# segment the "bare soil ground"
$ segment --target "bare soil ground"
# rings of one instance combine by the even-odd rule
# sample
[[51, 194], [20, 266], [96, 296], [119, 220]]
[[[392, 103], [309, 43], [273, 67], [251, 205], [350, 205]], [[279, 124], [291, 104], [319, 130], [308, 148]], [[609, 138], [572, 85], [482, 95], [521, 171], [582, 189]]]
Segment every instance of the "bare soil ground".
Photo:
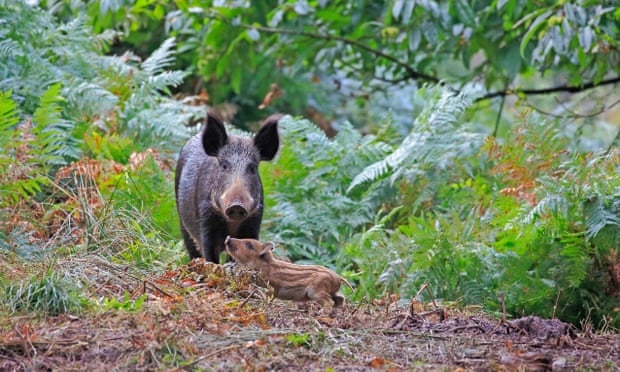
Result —
[[224, 370], [279, 370], [288, 371], [311, 370], [404, 370], [505, 371], [620, 370], [620, 334], [584, 332], [558, 320], [531, 317], [509, 320], [494, 319], [484, 314], [412, 302], [407, 306], [401, 306], [392, 298], [370, 303], [351, 303], [331, 312], [312, 304], [301, 309], [294, 303], [277, 300], [268, 303], [264, 290], [252, 285], [252, 275], [196, 260], [191, 263], [154, 278], [140, 278], [93, 261], [89, 273], [98, 285], [93, 290], [102, 297], [114, 296], [121, 299], [127, 290], [134, 299], [146, 294], [146, 299], [140, 306], [90, 311], [80, 315], [66, 315], [45, 318], [29, 316], [0, 319], [0, 371], [13, 371]]

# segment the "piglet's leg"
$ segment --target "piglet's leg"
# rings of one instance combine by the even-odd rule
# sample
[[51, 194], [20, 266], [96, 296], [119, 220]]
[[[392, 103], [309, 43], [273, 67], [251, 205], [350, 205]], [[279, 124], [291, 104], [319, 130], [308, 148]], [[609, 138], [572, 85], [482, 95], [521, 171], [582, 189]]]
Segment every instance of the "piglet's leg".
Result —
[[329, 293], [323, 290], [318, 290], [312, 287], [311, 287], [307, 289], [307, 294], [310, 299], [319, 302], [322, 306], [324, 308], [329, 308], [331, 307], [332, 297]]
[[345, 298], [341, 295], [338, 293], [337, 293], [330, 297], [333, 299], [335, 308], [336, 307], [340, 307], [343, 306]]

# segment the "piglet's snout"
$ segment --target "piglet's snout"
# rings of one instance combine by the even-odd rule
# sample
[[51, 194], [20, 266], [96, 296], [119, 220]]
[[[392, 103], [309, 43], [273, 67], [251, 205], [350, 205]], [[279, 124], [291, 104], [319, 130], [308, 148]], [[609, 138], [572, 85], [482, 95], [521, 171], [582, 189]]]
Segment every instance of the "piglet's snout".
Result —
[[232, 244], [230, 235], [229, 237], [228, 235], [225, 239], [224, 243], [226, 247], [227, 250], [232, 251], [236, 251], [236, 248], [234, 244]]

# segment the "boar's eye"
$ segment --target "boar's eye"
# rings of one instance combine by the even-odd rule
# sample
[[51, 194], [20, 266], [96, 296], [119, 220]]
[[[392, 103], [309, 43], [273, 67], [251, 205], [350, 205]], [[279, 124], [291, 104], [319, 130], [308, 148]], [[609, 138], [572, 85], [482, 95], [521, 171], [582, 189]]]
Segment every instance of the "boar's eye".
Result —
[[231, 164], [228, 161], [224, 160], [220, 160], [220, 165], [222, 170], [226, 171], [230, 169], [231, 168]]
[[247, 249], [251, 250], [255, 250], [254, 249], [253, 245], [249, 242], [246, 242], [245, 244]]
[[247, 172], [250, 174], [256, 174], [257, 172], [257, 165], [253, 163], [249, 163], [247, 167]]

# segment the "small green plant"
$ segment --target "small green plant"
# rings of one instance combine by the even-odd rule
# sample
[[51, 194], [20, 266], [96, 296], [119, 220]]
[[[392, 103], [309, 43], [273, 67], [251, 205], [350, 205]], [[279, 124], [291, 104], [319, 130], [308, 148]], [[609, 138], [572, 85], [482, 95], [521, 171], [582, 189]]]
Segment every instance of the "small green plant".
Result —
[[104, 298], [103, 305], [105, 310], [120, 310], [129, 312], [142, 311], [144, 302], [146, 299], [146, 293], [140, 296], [135, 299], [131, 298], [131, 295], [127, 292], [125, 292], [124, 296], [121, 300], [114, 298]]
[[3, 295], [3, 302], [8, 309], [13, 313], [26, 312], [54, 316], [66, 313], [73, 313], [81, 311], [88, 304], [87, 300], [80, 295], [80, 288], [77, 282], [67, 278], [61, 277], [59, 273], [49, 271], [44, 273], [42, 279], [39, 274], [34, 275], [28, 279], [9, 284], [4, 288]]
[[307, 347], [311, 346], [311, 342], [312, 334], [308, 333], [298, 333], [296, 334], [289, 334], [285, 336], [286, 341], [291, 345], [295, 347], [300, 347], [302, 346]]

